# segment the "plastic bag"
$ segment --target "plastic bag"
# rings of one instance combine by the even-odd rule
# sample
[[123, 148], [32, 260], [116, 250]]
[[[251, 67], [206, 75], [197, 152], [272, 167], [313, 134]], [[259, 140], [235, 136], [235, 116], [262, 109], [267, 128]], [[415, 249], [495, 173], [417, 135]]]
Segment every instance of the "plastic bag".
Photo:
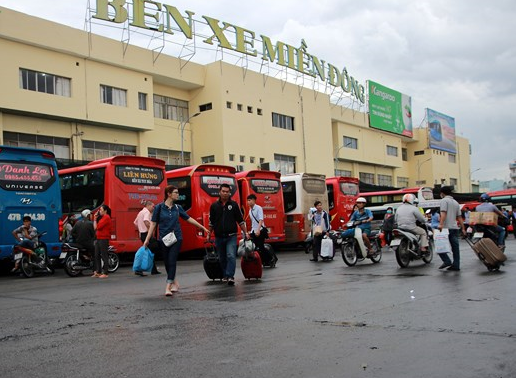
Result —
[[449, 233], [448, 229], [444, 229], [440, 231], [436, 228], [434, 236], [435, 252], [439, 254], [444, 253], [450, 253], [451, 251], [451, 245], [449, 241]]
[[237, 255], [240, 257], [247, 256], [251, 254], [255, 249], [254, 243], [250, 240], [246, 240], [242, 239], [243, 240], [240, 240], [237, 252]]
[[147, 247], [142, 246], [138, 250], [135, 255], [133, 266], [133, 272], [141, 272], [145, 271], [150, 272], [152, 269], [154, 262], [154, 254]]

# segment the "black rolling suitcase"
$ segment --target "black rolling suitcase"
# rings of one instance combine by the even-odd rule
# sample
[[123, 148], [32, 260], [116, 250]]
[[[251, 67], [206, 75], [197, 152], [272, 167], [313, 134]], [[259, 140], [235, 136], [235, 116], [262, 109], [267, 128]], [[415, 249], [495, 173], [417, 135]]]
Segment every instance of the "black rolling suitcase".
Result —
[[215, 245], [211, 242], [205, 242], [205, 255], [203, 261], [203, 266], [206, 273], [209, 279], [214, 280], [223, 278], [223, 271], [220, 262], [218, 254], [215, 249]]
[[265, 249], [265, 252], [260, 252], [260, 256], [262, 261], [263, 266], [270, 267], [272, 268], [276, 266], [277, 258], [275, 252], [270, 244], [265, 243], [264, 245]]

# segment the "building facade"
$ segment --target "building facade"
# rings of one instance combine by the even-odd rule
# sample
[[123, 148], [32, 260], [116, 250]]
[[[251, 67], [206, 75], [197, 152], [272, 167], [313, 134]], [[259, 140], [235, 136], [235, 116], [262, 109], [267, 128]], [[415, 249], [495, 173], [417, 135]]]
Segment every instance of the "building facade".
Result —
[[50, 149], [62, 160], [89, 161], [113, 155], [127, 154], [162, 158], [170, 165], [213, 163], [235, 166], [242, 171], [266, 166], [283, 173], [306, 172], [359, 177], [362, 181], [373, 184], [403, 187], [451, 184], [460, 192], [470, 192], [470, 149], [468, 140], [456, 136], [457, 154], [429, 148], [428, 128], [415, 129], [413, 139], [369, 127], [368, 114], [334, 104], [326, 94], [238, 66], [218, 61], [203, 65], [162, 54], [157, 57], [154, 50], [149, 50], [0, 7], [0, 48], [4, 57], [0, 74], [0, 144], [36, 147]]

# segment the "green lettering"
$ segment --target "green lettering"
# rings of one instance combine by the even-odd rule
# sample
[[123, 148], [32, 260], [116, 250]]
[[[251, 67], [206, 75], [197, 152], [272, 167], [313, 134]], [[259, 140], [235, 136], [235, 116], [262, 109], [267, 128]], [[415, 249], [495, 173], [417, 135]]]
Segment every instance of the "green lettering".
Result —
[[[151, 28], [145, 25], [145, 17], [152, 17], [159, 24], [159, 15], [157, 12], [153, 14], [147, 13], [145, 11], [145, 4], [148, 3], [152, 4], [156, 7], [158, 11], [161, 11], [161, 4], [153, 1], [147, 0], [133, 0], [133, 21], [130, 25], [147, 29]], [[158, 29], [159, 31], [163, 31], [161, 24]]]
[[[123, 0], [114, 0], [110, 1], [106, 0], [96, 0], [96, 13], [93, 17], [95, 18], [118, 23], [123, 23], [128, 19], [128, 15], [127, 11], [124, 7], [127, 1]], [[109, 5], [115, 12], [115, 17], [110, 19], [108, 9]]]
[[178, 10], [174, 7], [169, 5], [163, 4], [163, 5], [167, 12], [167, 29], [164, 31], [170, 34], [174, 34], [171, 29], [171, 23], [170, 16], [173, 18], [176, 24], [181, 30], [185, 36], [189, 39], [193, 39], [192, 29], [193, 21], [192, 17], [195, 13], [194, 12], [186, 11], [188, 17], [188, 21], [184, 18], [182, 16]]
[[[236, 33], [236, 51], [249, 55], [256, 56], [257, 54], [256, 49], [248, 50], [246, 49], [246, 45], [249, 45], [251, 48], [254, 47], [254, 43], [255, 33], [246, 29], [240, 27], [234, 26]], [[251, 38], [250, 40], [246, 39], [246, 32]]]
[[325, 81], [326, 81], [325, 68], [325, 61], [319, 61], [318, 57], [312, 56], [311, 55], [312, 61], [312, 76], [315, 76], [313, 77], [319, 76], [320, 80]]
[[335, 86], [340, 86], [341, 80], [341, 74], [339, 70], [334, 66], [332, 64], [328, 64], [328, 81], [330, 85]]
[[233, 50], [231, 45], [225, 36], [223, 32], [229, 28], [227, 27], [234, 26], [223, 21], [223, 26], [222, 30], [219, 26], [219, 21], [215, 19], [205, 16], [202, 17], [208, 22], [208, 24], [214, 33], [214, 35], [203, 41], [209, 44], [213, 44], [213, 38], [216, 37], [219, 42], [219, 46], [228, 49]]
[[286, 46], [281, 42], [277, 42], [275, 48], [270, 39], [270, 38], [263, 35], [261, 35], [263, 50], [262, 60], [268, 60], [271, 62], [277, 61], [275, 62], [280, 65], [285, 66], [284, 46]]

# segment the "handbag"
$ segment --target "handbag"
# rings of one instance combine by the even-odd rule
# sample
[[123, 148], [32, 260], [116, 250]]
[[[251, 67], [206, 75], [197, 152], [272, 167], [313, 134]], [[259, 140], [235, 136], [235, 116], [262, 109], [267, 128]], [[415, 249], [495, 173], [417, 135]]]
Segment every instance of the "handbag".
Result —
[[444, 253], [450, 253], [451, 251], [451, 245], [449, 239], [449, 233], [448, 229], [444, 229], [440, 232], [437, 228], [435, 231], [434, 238], [435, 252], [439, 254]]
[[163, 237], [162, 240], [165, 246], [168, 247], [172, 246], [173, 244], [177, 242], [177, 239], [175, 235], [174, 230]]

